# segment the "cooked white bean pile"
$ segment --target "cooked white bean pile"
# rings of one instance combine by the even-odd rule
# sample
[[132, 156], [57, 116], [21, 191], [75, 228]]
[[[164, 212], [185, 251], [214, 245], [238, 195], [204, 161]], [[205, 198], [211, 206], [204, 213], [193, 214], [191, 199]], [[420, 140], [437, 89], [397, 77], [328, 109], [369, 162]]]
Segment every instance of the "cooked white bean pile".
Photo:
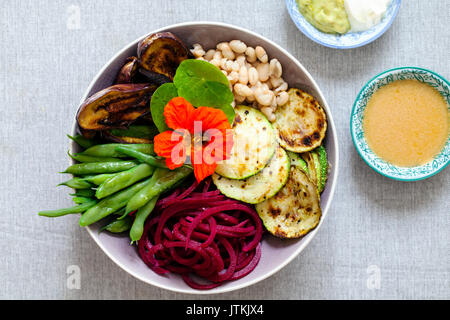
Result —
[[233, 92], [235, 97], [234, 105], [246, 102], [264, 113], [271, 122], [276, 120], [274, 112], [278, 106], [282, 106], [288, 102], [289, 98], [287, 91], [289, 85], [282, 79], [282, 67], [280, 62], [275, 58], [270, 60], [264, 48], [260, 46], [254, 47], [248, 47], [245, 43], [240, 40], [233, 40], [229, 42], [222, 42], [217, 44], [216, 48], [205, 51], [200, 44], [194, 44], [191, 50], [196, 59], [205, 60], [218, 67], [227, 77], [230, 83], [230, 88]]

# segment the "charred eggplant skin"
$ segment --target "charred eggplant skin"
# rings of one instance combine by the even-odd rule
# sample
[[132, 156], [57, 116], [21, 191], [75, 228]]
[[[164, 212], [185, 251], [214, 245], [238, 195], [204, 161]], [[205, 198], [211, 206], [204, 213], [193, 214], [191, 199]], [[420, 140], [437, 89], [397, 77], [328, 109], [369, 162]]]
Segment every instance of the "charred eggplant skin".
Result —
[[99, 91], [85, 101], [80, 107], [77, 114], [77, 121], [80, 128], [85, 131], [99, 131], [117, 128], [125, 128], [130, 124], [150, 111], [148, 104], [154, 91], [158, 86], [154, 84], [118, 84]]
[[154, 73], [161, 74], [172, 80], [175, 74], [176, 69], [181, 62], [190, 56], [189, 51], [182, 41], [172, 33], [168, 32], [163, 32], [150, 35], [139, 42], [137, 51], [139, 62], [141, 68]]
[[137, 57], [132, 56], [127, 58], [123, 66], [120, 70], [116, 77], [115, 84], [124, 84], [131, 83], [135, 82], [136, 74], [137, 76], [138, 72], [139, 65]]

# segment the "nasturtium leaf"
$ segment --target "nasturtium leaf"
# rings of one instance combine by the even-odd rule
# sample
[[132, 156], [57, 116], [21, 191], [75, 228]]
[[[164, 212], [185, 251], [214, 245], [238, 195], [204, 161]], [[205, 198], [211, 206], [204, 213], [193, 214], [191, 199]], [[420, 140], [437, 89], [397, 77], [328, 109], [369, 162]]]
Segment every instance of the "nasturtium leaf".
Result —
[[158, 88], [153, 94], [151, 100], [150, 106], [152, 118], [155, 124], [159, 131], [159, 132], [163, 132], [169, 130], [169, 129], [165, 121], [164, 113], [164, 109], [168, 102], [172, 99], [179, 96], [177, 89], [173, 83], [165, 83]]
[[223, 110], [231, 124], [234, 119], [234, 110], [231, 105], [234, 98], [233, 94], [229, 88], [229, 83], [227, 77], [215, 66], [205, 61], [188, 59], [182, 62], [178, 68], [174, 79], [174, 83], [180, 96], [184, 98], [196, 107], [204, 106], [217, 108]]

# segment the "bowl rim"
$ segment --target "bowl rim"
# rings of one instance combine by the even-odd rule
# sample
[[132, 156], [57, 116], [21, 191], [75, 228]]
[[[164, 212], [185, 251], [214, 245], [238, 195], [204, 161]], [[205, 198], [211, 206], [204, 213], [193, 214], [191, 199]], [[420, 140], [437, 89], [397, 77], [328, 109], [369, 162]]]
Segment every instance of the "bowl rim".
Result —
[[[289, 5], [288, 5], [290, 1], [294, 1], [297, 2], [297, 0], [289, 0], [285, 0], [286, 6], [292, 21], [293, 21], [297, 28], [307, 37], [311, 40], [323, 46], [335, 49], [351, 49], [361, 47], [366, 45], [376, 40], [384, 34], [391, 26], [395, 20], [398, 14], [401, 4], [402, 0], [392, 0], [392, 2], [396, 2], [397, 4], [391, 17], [386, 26], [377, 33], [372, 37], [363, 42], [352, 45], [336, 45], [324, 42], [316, 38], [304, 28], [294, 16], [292, 10]], [[353, 31], [348, 33], [354, 33]]]
[[[164, 26], [151, 31], [127, 44], [120, 50], [114, 54], [112, 58], [107, 61], [94, 77], [85, 91], [80, 101], [79, 106], [87, 99], [90, 92], [98, 80], [109, 66], [121, 55], [135, 45], [141, 40], [150, 34], [158, 32], [162, 32], [169, 29], [191, 26], [218, 26], [232, 29], [250, 34], [250, 35], [263, 40], [267, 42], [287, 56], [304, 73], [323, 102], [323, 106], [327, 113], [328, 125], [329, 129], [334, 133], [332, 142], [335, 150], [335, 163], [333, 164], [334, 178], [330, 185], [330, 190], [328, 202], [322, 210], [322, 217], [317, 227], [309, 233], [309, 237], [305, 238], [303, 243], [284, 261], [276, 268], [254, 279], [232, 287], [219, 287], [214, 289], [214, 291], [202, 290], [196, 290], [189, 287], [185, 289], [179, 288], [174, 288], [146, 278], [136, 273], [115, 257], [104, 247], [102, 243], [96, 235], [96, 231], [91, 226], [85, 227], [91, 237], [105, 254], [117, 265], [129, 274], [143, 282], [159, 288], [178, 293], [198, 295], [208, 295], [225, 293], [242, 289], [253, 285], [270, 277], [282, 269], [299, 255], [316, 235], [325, 219], [334, 197], [339, 174], [339, 147], [336, 127], [328, 104], [323, 94], [315, 80], [300, 62], [289, 52], [273, 41], [251, 30], [227, 23], [211, 21], [188, 21]], [[72, 133], [76, 133], [77, 128], [76, 116], [72, 125]], [[75, 147], [76, 143], [72, 140], [70, 146], [72, 152]]]
[[[371, 78], [362, 88], [358, 94], [354, 102], [351, 113], [350, 118], [350, 128], [352, 140], [355, 147], [359, 155], [369, 167], [375, 171], [383, 176], [397, 181], [408, 182], [418, 181], [426, 179], [433, 176], [437, 174], [446, 168], [450, 164], [450, 159], [440, 168], [436, 170], [432, 170], [427, 174], [423, 176], [416, 178], [402, 178], [395, 176], [390, 175], [374, 166], [370, 160], [366, 158], [364, 154], [361, 151], [357, 144], [354, 129], [354, 116], [356, 109], [357, 104], [361, 101], [361, 96], [367, 87], [373, 83], [380, 80], [384, 78], [383, 76], [389, 74], [404, 70], [419, 71], [423, 71], [428, 73], [438, 78], [444, 82], [450, 90], [450, 82], [446, 78], [439, 74], [431, 70], [424, 68], [420, 67], [408, 66], [398, 67], [389, 69], [382, 72]], [[364, 139], [364, 144], [371, 150], [366, 141]], [[450, 136], [444, 146], [450, 143]], [[411, 167], [414, 168], [418, 168], [422, 166]], [[390, 165], [397, 167], [399, 167], [392, 164]]]

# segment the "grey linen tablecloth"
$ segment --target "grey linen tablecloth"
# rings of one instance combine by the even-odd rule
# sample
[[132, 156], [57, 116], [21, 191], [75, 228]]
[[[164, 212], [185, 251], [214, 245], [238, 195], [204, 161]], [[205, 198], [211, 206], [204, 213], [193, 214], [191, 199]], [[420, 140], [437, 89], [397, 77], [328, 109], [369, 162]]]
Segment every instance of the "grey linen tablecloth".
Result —
[[[357, 155], [350, 138], [349, 119], [353, 102], [360, 88], [373, 76], [386, 69], [402, 66], [417, 66], [429, 68], [450, 79], [449, 1], [405, 0], [391, 29], [377, 41], [362, 48], [345, 51], [329, 49], [312, 42], [297, 30], [281, 0], [237, 1], [196, 0], [32, 1], [1, 1], [0, 8], [0, 204], [2, 209], [0, 223], [0, 298], [89, 299], [339, 299], [450, 299], [450, 202], [449, 198], [450, 168], [425, 181], [409, 183], [391, 181], [373, 172]], [[165, 25], [192, 20], [206, 20], [226, 22], [250, 29], [271, 39], [296, 56], [317, 81], [330, 104], [337, 127], [340, 145], [341, 166], [335, 198], [323, 227], [311, 243], [292, 263], [270, 278], [250, 287], [226, 294], [210, 296], [188, 296], [165, 291], [140, 282], [115, 265], [97, 246], [85, 230], [78, 227], [76, 216], [52, 220], [38, 217], [36, 211], [72, 205], [66, 189], [54, 187], [64, 179], [57, 173], [67, 166], [68, 139], [64, 135], [70, 131], [79, 100], [94, 75], [119, 49], [140, 36]], [[81, 276], [80, 286], [70, 282], [70, 275], [79, 271]]]

